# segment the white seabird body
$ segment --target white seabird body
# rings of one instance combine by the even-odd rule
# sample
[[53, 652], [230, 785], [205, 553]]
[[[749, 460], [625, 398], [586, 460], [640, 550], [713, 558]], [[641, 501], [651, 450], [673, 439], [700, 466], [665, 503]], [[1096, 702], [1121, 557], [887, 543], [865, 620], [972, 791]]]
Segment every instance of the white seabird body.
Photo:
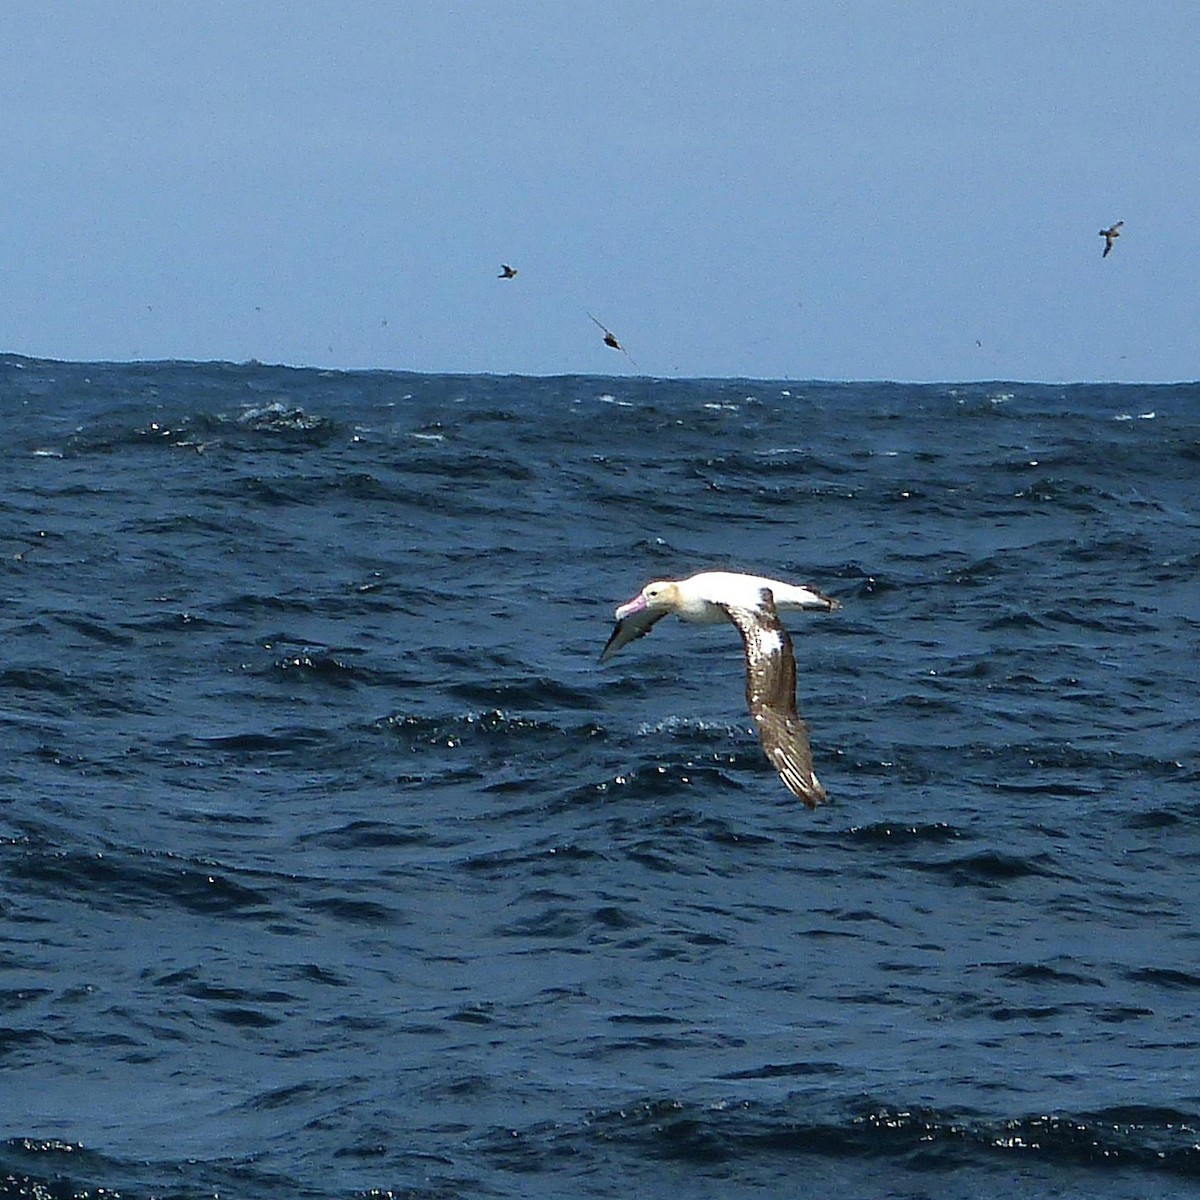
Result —
[[741, 634], [746, 661], [746, 696], [766, 753], [788, 788], [810, 808], [825, 799], [825, 791], [813, 772], [807, 729], [797, 711], [795, 697], [796, 672], [791, 638], [779, 618], [779, 611], [809, 610], [832, 611], [838, 607], [837, 601], [810, 587], [735, 572], [704, 572], [683, 580], [655, 581], [645, 586], [637, 597], [615, 609], [617, 624], [600, 657], [603, 662], [636, 638], [646, 635], [657, 621], [673, 612], [684, 620], [699, 623], [733, 622]]

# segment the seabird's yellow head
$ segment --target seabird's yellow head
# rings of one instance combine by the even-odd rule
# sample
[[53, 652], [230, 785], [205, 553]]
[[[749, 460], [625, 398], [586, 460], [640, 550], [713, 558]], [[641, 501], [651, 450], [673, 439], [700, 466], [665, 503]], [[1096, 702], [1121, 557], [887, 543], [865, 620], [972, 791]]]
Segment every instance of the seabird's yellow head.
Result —
[[645, 586], [637, 597], [616, 610], [616, 618], [620, 620], [640, 612], [664, 613], [676, 610], [680, 600], [678, 585], [675, 581], [653, 581]]

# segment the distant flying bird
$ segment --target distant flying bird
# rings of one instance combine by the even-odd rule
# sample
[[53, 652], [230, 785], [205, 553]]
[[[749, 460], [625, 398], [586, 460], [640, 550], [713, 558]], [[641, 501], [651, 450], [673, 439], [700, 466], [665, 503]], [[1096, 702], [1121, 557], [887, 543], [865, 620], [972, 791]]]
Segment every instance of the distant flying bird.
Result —
[[497, 278], [504, 279], [512, 279], [516, 277], [518, 273], [518, 270], [507, 264], [501, 264], [501, 273]]
[[590, 318], [604, 333], [604, 343], [608, 346], [625, 354], [632, 364], [637, 367], [636, 363], [628, 352], [620, 343], [614, 334], [609, 330], [591, 313], [587, 311], [587, 314]]
[[718, 571], [698, 574], [683, 580], [649, 582], [633, 600], [616, 608], [616, 625], [600, 657], [602, 663], [634, 639], [646, 635], [657, 621], [673, 612], [686, 621], [702, 623], [732, 622], [742, 636], [746, 670], [746, 698], [766, 755], [789, 790], [811, 808], [826, 799], [825, 790], [814, 774], [807, 728], [798, 713], [796, 703], [796, 668], [792, 641], [779, 616], [780, 610], [834, 611], [839, 607], [837, 601], [812, 588], [744, 574]]
[[1099, 236], [1105, 237], [1105, 246], [1102, 254], [1102, 258], [1108, 256], [1112, 249], [1114, 241], [1120, 236], [1120, 230], [1124, 223], [1123, 221], [1119, 221], [1107, 229], [1103, 229], [1099, 232]]

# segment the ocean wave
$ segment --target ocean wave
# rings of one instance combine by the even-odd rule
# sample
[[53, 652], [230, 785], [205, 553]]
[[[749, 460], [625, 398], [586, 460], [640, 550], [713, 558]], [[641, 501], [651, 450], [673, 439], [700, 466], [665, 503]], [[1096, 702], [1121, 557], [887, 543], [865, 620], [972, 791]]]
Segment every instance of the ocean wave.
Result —
[[162, 416], [144, 422], [136, 404], [127, 403], [120, 411], [102, 415], [71, 433], [60, 447], [48, 451], [68, 459], [115, 455], [138, 449], [186, 450], [191, 452], [226, 451], [252, 452], [261, 450], [265, 444], [286, 452], [323, 447], [345, 435], [337, 421], [277, 402], [248, 407], [235, 417], [215, 412], [185, 412], [174, 418]]
[[34, 891], [50, 887], [62, 896], [86, 896], [88, 904], [102, 910], [148, 910], [164, 905], [214, 917], [260, 917], [271, 910], [268, 892], [237, 879], [235, 873], [208, 863], [195, 863], [164, 853], [81, 852], [64, 850], [41, 851], [26, 847], [20, 859], [19, 877], [22, 891]]
[[458, 715], [439, 717], [400, 713], [381, 719], [376, 726], [400, 739], [413, 750], [425, 747], [456, 749], [467, 744], [483, 742], [494, 745], [512, 740], [541, 742], [581, 736], [587, 738], [603, 736], [599, 726], [585, 725], [571, 729], [552, 722], [525, 715], [507, 713], [496, 708], [480, 711], [469, 711]]
[[[579, 1159], [612, 1158], [619, 1147], [635, 1156], [626, 1169], [642, 1174], [652, 1162], [670, 1162], [699, 1171], [739, 1169], [757, 1174], [777, 1163], [780, 1171], [797, 1169], [797, 1161], [830, 1160], [843, 1165], [882, 1162], [927, 1185], [944, 1173], [974, 1170], [1026, 1170], [1035, 1166], [1088, 1168], [1094, 1180], [1122, 1177], [1132, 1167], [1163, 1181], [1200, 1178], [1200, 1119], [1196, 1114], [1170, 1108], [1133, 1106], [1070, 1114], [992, 1117], [920, 1107], [866, 1105], [826, 1120], [810, 1110], [803, 1094], [776, 1106], [735, 1100], [699, 1104], [673, 1099], [649, 1100], [620, 1109], [594, 1112], [579, 1127], [538, 1127], [498, 1132], [480, 1148], [512, 1169], [539, 1172], [568, 1157]], [[1020, 1188], [1011, 1192], [995, 1178], [988, 1189], [992, 1195], [1028, 1195]], [[906, 1177], [891, 1175], [895, 1187]]]

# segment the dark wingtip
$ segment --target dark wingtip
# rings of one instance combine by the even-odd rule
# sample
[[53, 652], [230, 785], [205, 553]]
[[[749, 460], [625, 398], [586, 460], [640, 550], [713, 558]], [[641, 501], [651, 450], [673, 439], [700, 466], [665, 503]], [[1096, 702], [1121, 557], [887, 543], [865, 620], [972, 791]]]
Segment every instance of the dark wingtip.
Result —
[[598, 657], [598, 663], [603, 663], [616, 652], [614, 645], [622, 631], [620, 621], [615, 626], [610, 636]]
[[784, 777], [783, 781], [792, 793], [810, 810], [815, 810], [818, 806], [828, 803], [827, 794], [823, 786], [814, 775], [810, 775], [802, 784], [798, 781], [793, 782]]

